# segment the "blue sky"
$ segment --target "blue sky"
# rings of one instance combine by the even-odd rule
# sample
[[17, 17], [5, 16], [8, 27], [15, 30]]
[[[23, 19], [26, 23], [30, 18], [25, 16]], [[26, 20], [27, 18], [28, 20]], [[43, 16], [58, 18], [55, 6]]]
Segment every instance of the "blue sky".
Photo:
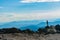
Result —
[[9, 22], [13, 21], [26, 20], [49, 20], [52, 21], [50, 20], [60, 19], [60, 0], [0, 0], [0, 22]]

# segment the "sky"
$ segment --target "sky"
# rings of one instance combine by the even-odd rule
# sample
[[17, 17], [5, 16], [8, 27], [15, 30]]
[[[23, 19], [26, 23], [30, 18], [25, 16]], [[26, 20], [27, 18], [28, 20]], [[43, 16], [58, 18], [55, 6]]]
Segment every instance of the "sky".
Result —
[[28, 20], [48, 20], [53, 21], [57, 19], [60, 19], [60, 0], [0, 0], [0, 23], [9, 22], [15, 21]]

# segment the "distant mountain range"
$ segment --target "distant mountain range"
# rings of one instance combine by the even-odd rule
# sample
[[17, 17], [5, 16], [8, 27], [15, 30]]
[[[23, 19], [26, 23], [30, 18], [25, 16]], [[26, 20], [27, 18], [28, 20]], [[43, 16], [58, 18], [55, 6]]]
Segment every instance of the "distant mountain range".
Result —
[[[46, 22], [36, 21], [37, 20], [33, 21], [15, 21], [3, 24], [4, 25], [0, 25], [0, 28], [9, 28], [14, 27], [19, 28], [23, 30], [28, 28], [29, 29], [34, 30], [32, 31], [36, 30], [35, 31], [39, 28], [44, 28], [46, 26]], [[49, 25], [53, 25], [60, 24], [60, 21], [56, 21], [52, 22], [49, 22]]]
[[0, 28], [6, 28], [15, 27], [20, 28], [21, 27], [25, 27], [31, 25], [36, 25], [41, 21], [37, 20], [39, 21], [33, 20], [35, 21], [15, 21], [6, 23], [2, 25], [0, 25]]

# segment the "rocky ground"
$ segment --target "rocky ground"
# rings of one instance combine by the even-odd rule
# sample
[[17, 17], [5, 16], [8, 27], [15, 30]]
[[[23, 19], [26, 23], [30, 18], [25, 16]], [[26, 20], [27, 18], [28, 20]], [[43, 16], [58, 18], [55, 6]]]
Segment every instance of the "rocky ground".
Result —
[[19, 33], [15, 33], [13, 34], [0, 34], [0, 40], [60, 40], [60, 34], [56, 34], [58, 33], [54, 34], [43, 35], [41, 34], [42, 35], [37, 34], [29, 35], [31, 34], [27, 35], [29, 34]]

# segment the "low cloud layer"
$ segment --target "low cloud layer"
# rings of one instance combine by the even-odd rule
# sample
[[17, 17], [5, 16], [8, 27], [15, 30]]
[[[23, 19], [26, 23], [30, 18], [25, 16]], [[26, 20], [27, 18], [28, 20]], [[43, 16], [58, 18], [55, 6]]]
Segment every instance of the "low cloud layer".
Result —
[[23, 3], [27, 3], [38, 2], [59, 2], [60, 0], [23, 0], [19, 2]]
[[14, 21], [27, 20], [51, 20], [52, 19], [53, 20], [59, 18], [60, 18], [60, 12], [56, 11], [58, 12], [54, 11], [56, 12], [52, 12], [42, 13], [36, 13], [26, 14], [28, 13], [24, 14], [12, 13], [6, 13], [0, 14], [0, 22], [9, 22]]

